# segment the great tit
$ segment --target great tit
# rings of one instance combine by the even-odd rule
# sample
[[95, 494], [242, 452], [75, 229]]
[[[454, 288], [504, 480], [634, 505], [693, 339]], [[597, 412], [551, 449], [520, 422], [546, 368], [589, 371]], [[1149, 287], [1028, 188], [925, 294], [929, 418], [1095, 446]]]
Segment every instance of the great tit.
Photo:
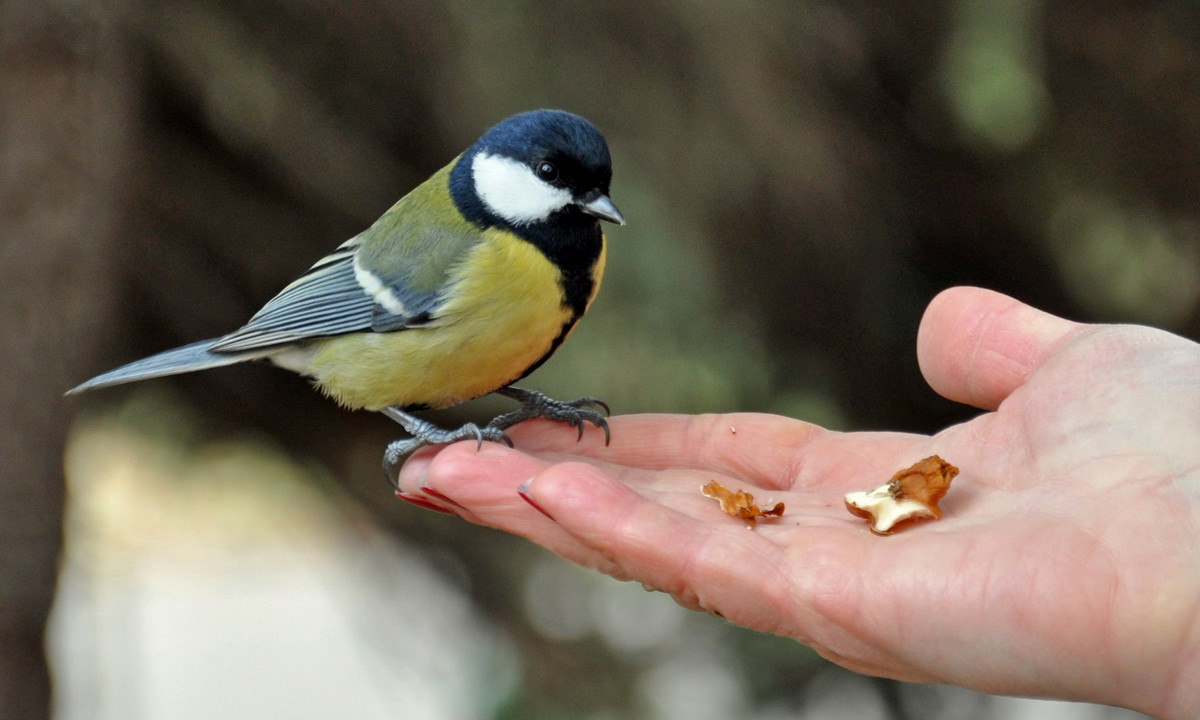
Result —
[[[624, 225], [623, 216], [609, 197], [611, 162], [605, 137], [586, 119], [563, 111], [539, 110], [514, 115], [491, 128], [462, 154], [399, 200], [371, 226], [336, 249], [285, 288], [237, 331], [139, 360], [84, 382], [67, 393], [261, 359], [311, 378], [318, 388], [347, 408], [380, 411], [398, 422], [412, 437], [392, 442], [383, 457], [389, 479], [404, 456], [421, 446], [469, 439], [510, 442], [504, 430], [522, 420], [540, 416], [572, 425], [582, 436], [585, 420], [608, 432], [604, 403], [588, 397], [566, 403], [513, 385], [549, 359], [584, 314], [599, 288], [605, 264], [606, 242], [599, 220]], [[447, 407], [494, 392], [519, 401], [522, 406], [480, 427], [473, 424], [445, 431], [411, 414], [415, 410]]]

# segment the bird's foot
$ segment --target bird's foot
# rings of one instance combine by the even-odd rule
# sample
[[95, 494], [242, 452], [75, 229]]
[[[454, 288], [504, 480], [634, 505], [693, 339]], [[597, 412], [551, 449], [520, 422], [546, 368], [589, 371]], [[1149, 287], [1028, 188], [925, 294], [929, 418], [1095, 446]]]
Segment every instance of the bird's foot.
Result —
[[449, 444], [460, 440], [475, 439], [481, 448], [484, 441], [503, 442], [511, 448], [513, 444], [504, 431], [506, 427], [479, 426], [473, 423], [468, 423], [454, 430], [446, 430], [395, 407], [388, 407], [381, 410], [382, 413], [399, 423], [412, 437], [394, 441], [387, 446], [383, 458], [383, 470], [390, 483], [399, 491], [397, 480], [398, 470], [405, 457], [418, 449], [427, 445], [436, 445]]
[[606, 417], [610, 411], [607, 404], [597, 398], [585, 397], [570, 401], [561, 401], [553, 399], [539, 392], [510, 386], [499, 389], [495, 392], [522, 403], [522, 407], [517, 410], [498, 416], [486, 425], [484, 430], [495, 429], [502, 431], [524, 420], [540, 417], [567, 424], [578, 429], [579, 439], [583, 436], [585, 420], [604, 430], [606, 446], [610, 440], [610, 432]]

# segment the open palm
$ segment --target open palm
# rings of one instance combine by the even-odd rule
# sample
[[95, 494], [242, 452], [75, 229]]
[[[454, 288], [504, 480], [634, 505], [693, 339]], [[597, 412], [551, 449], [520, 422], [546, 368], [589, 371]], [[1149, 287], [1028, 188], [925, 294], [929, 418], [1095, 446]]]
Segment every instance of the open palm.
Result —
[[[769, 415], [627, 416], [613, 418], [611, 447], [594, 431], [577, 444], [573, 430], [531, 422], [511, 433], [519, 451], [493, 444], [463, 443], [414, 455], [399, 476], [404, 494], [531, 540], [584, 565], [670, 593], [683, 605], [715, 612], [740, 625], [798, 639], [839, 664], [861, 672], [913, 681], [953, 683], [989, 692], [1051, 696], [1120, 704], [1164, 717], [1196, 717], [1200, 703], [1200, 347], [1170, 334], [1134, 326], [1088, 326], [1069, 323], [989, 291], [959, 287], [936, 298], [923, 319], [917, 350], [926, 379], [940, 394], [990, 411], [931, 437], [896, 433], [835, 433], [798, 421]], [[881, 538], [844, 510], [843, 493], [876, 487], [904, 466], [935, 453], [962, 469], [942, 506], [946, 516]], [[750, 531], [699, 492], [708, 480], [752, 492], [761, 506], [784, 501], [787, 513]]]

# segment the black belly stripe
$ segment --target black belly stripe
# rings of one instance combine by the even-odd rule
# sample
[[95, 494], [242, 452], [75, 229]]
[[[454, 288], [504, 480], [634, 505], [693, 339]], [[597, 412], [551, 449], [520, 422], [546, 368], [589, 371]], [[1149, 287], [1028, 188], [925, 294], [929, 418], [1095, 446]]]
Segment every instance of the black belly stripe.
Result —
[[605, 238], [598, 219], [573, 206], [568, 206], [543, 221], [529, 224], [515, 225], [497, 216], [487, 208], [474, 192], [469, 153], [461, 156], [451, 173], [449, 183], [451, 196], [462, 215], [481, 229], [499, 228], [512, 233], [533, 245], [559, 270], [563, 306], [570, 314], [547, 350], [539, 359], [517, 375], [506, 385], [524, 378], [542, 365], [559, 347], [587, 308], [596, 288], [595, 269], [605, 245]]
[[575, 212], [552, 226], [542, 225], [519, 229], [518, 234], [539, 249], [559, 269], [564, 308], [569, 309], [570, 315], [545, 354], [513, 379], [509, 384], [525, 377], [540, 367], [559, 347], [587, 308], [596, 288], [595, 268], [606, 243], [597, 219]]

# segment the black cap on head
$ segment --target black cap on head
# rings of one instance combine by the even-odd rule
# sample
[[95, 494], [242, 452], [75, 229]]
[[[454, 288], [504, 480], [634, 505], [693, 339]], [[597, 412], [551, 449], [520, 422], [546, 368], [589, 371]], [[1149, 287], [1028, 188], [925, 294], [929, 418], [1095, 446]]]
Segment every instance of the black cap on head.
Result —
[[[586, 215], [615, 222], [624, 222], [617, 210], [607, 198], [612, 175], [611, 160], [605, 138], [597, 128], [584, 118], [564, 111], [543, 109], [517, 114], [502, 121], [488, 130], [463, 154], [451, 175], [451, 192], [457, 205], [467, 218], [482, 225], [522, 226], [543, 221], [550, 216], [534, 212], [533, 219], [516, 220], [515, 215], [481, 197], [487, 189], [523, 187], [523, 173], [505, 174], [484, 171], [513, 166], [526, 169], [530, 178], [535, 177], [563, 193], [560, 208], [567, 209], [566, 198], [572, 199], [571, 207]], [[546, 202], [553, 204], [555, 200], [547, 195]], [[536, 187], [525, 188], [536, 195]], [[477, 160], [486, 161], [483, 166], [477, 166]], [[511, 163], [496, 163], [497, 158]]]
[[606, 141], [602, 133], [585, 118], [565, 111], [541, 109], [514, 115], [492, 127], [476, 142], [472, 149], [481, 149], [491, 154], [499, 154], [530, 164], [543, 159], [570, 161], [586, 174], [603, 181], [585, 189], [600, 189], [606, 193], [611, 179], [611, 159]]

